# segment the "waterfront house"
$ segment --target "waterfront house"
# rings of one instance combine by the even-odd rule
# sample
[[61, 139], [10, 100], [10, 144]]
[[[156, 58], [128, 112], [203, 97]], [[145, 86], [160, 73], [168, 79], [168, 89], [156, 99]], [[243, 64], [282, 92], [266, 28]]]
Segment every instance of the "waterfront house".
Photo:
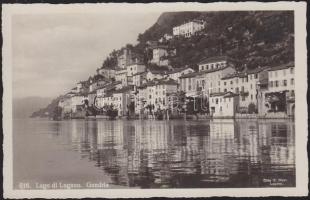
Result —
[[289, 63], [273, 67], [268, 70], [268, 79], [269, 83], [268, 86], [268, 90], [264, 94], [263, 100], [265, 104], [266, 109], [263, 109], [268, 113], [272, 112], [273, 113], [283, 113], [290, 116], [293, 116], [295, 111], [295, 87], [294, 70], [295, 66], [293, 61]]
[[221, 92], [217, 93], [211, 93], [209, 99], [209, 103], [210, 115], [214, 117], [234, 117], [237, 110], [238, 110], [239, 104], [239, 95], [231, 92]]
[[147, 89], [149, 97], [147, 100], [147, 104], [150, 105], [154, 106], [154, 111], [160, 110], [164, 110], [169, 108], [168, 101], [169, 94], [173, 93], [173, 92], [177, 91], [178, 83], [175, 81], [171, 79], [163, 79], [159, 80], [155, 80], [152, 84], [147, 85]]
[[[133, 90], [133, 86], [127, 86], [113, 92], [113, 101], [111, 102], [114, 108], [118, 110], [118, 116], [125, 116], [131, 112], [130, 109], [132, 102], [133, 104], [132, 96]], [[134, 111], [133, 109], [132, 112]]]
[[200, 31], [205, 28], [205, 21], [201, 20], [195, 20], [197, 19], [193, 20], [175, 27], [173, 27], [173, 35], [176, 36], [183, 36], [187, 38], [188, 38], [195, 34], [196, 32]]
[[199, 72], [193, 72], [191, 73], [190, 73], [182, 75], [179, 77], [180, 81], [180, 86], [179, 90], [184, 91], [187, 97], [194, 97], [198, 96], [199, 92], [197, 90], [197, 86], [198, 82], [197, 81], [197, 77], [199, 74]]
[[258, 86], [259, 82], [268, 77], [267, 72], [267, 68], [258, 67], [258, 68], [251, 70], [247, 70], [243, 72], [235, 72], [231, 74], [228, 74], [223, 77], [222, 78], [220, 84], [221, 88], [220, 90], [224, 92], [233, 92], [240, 95], [239, 101], [239, 107], [238, 112], [243, 113], [253, 113], [253, 112], [257, 113], [258, 109], [257, 107], [258, 103]]
[[223, 92], [223, 90], [221, 90], [221, 78], [229, 74], [236, 72], [236, 61], [229, 57], [225, 56], [216, 56], [218, 57], [213, 57], [204, 59], [200, 62], [198, 64], [199, 68], [199, 72], [197, 75], [197, 86], [198, 90], [202, 92], [204, 96], [209, 96], [210, 93], [216, 93]]

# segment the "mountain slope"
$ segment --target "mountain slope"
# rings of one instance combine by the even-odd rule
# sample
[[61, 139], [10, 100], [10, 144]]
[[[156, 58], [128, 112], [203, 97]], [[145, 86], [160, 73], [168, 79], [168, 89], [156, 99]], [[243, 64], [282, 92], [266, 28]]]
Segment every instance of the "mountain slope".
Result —
[[26, 118], [30, 117], [33, 112], [45, 106], [52, 100], [51, 98], [35, 97], [27, 97], [25, 98], [17, 98], [13, 99], [13, 118]]

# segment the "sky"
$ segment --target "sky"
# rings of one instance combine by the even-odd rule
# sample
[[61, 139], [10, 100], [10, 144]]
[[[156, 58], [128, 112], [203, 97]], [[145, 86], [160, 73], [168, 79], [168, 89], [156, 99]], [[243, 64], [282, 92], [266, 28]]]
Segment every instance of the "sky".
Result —
[[97, 13], [93, 14], [87, 13], [81, 13], [67, 14], [63, 13], [49, 14], [20, 14], [12, 16], [12, 53], [13, 75], [13, 98], [20, 98], [32, 96], [49, 97], [55, 97], [65, 93], [75, 86], [78, 81], [85, 80], [91, 75], [96, 74], [96, 69], [100, 67], [103, 61], [110, 52], [114, 49], [118, 49], [129, 43], [134, 44], [137, 42], [137, 36], [155, 23], [161, 13], [157, 12], [147, 13], [140, 12], [134, 13]]

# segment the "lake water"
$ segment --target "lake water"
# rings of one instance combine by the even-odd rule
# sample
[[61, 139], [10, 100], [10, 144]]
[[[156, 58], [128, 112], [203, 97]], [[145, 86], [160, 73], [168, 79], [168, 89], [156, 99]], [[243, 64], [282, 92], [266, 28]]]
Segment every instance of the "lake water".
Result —
[[234, 120], [230, 119], [194, 121], [174, 120], [170, 121], [140, 120], [129, 121], [125, 120], [82, 120], [54, 121], [33, 119], [13, 120], [13, 175], [14, 189], [51, 189], [52, 185], [55, 189], [74, 188], [125, 188], [129, 187], [144, 188], [188, 188], [245, 187], [295, 187], [295, 128], [294, 121], [288, 120]]

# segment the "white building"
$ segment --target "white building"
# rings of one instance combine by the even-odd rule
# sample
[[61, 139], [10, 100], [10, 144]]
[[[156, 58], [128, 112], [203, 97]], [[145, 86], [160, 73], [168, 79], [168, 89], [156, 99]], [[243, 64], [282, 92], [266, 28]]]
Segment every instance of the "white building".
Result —
[[157, 70], [148, 70], [148, 73], [147, 71], [146, 77], [147, 81], [150, 81], [156, 79], [161, 79], [165, 77], [166, 77], [166, 75], [167, 71], [165, 70], [155, 71]]
[[126, 116], [129, 110], [129, 105], [130, 107], [131, 102], [133, 102], [131, 99], [133, 87], [129, 86], [125, 87], [122, 87], [124, 88], [117, 90], [114, 92], [113, 93], [112, 106], [113, 104], [114, 108], [118, 110], [118, 116]]
[[100, 68], [97, 70], [99, 74], [104, 76], [105, 77], [110, 79], [115, 77], [115, 69], [111, 68]]
[[172, 79], [178, 82], [179, 83], [180, 83], [180, 79], [179, 78], [183, 75], [195, 72], [192, 68], [188, 67], [184, 67], [184, 68], [175, 69], [171, 71], [168, 72], [167, 75], [168, 73], [168, 78]]
[[236, 93], [240, 95], [239, 104], [239, 108], [238, 112], [243, 113], [248, 113], [248, 108], [250, 104], [251, 104], [255, 105], [255, 109], [257, 110], [258, 102], [258, 87], [259, 81], [266, 78], [267, 77], [267, 73], [266, 68], [259, 68], [252, 70], [248, 70], [242, 73], [238, 73], [228, 74], [222, 78], [221, 83], [221, 91], [226, 92], [232, 92]]
[[285, 115], [294, 116], [295, 114], [295, 76], [294, 70], [295, 66], [293, 62], [289, 63], [274, 67], [268, 70], [268, 79], [269, 83], [268, 85], [268, 89], [262, 96], [262, 101], [265, 102], [265, 108], [261, 110], [263, 110], [267, 113], [271, 112], [276, 113], [284, 113]]
[[101, 87], [107, 83], [107, 81], [105, 77], [99, 74], [96, 74], [96, 75], [90, 78], [89, 81], [90, 85], [89, 86], [89, 92], [93, 92], [94, 91], [98, 88]]
[[294, 65], [293, 63], [289, 63], [287, 64], [271, 68], [268, 70], [269, 88], [269, 92], [278, 92], [287, 90], [290, 91], [294, 91], [295, 89], [295, 82]]
[[190, 37], [196, 33], [196, 32], [200, 31], [205, 28], [205, 21], [201, 20], [192, 20], [192, 21], [185, 23], [179, 26], [174, 27], [173, 30], [173, 35], [175, 36], [179, 36]]
[[159, 65], [160, 65], [161, 58], [169, 56], [168, 55], [168, 51], [166, 46], [158, 46], [154, 47], [152, 51], [153, 51], [153, 54], [151, 62], [152, 63]]
[[163, 79], [161, 80], [155, 81], [151, 84], [147, 85], [146, 94], [147, 96], [146, 101], [146, 105], [150, 105], [154, 106], [154, 111], [167, 109], [169, 108], [168, 101], [168, 97], [170, 93], [173, 93], [177, 91], [178, 83], [175, 81], [171, 79]]
[[141, 86], [142, 84], [146, 79], [147, 72], [143, 71], [145, 72], [142, 72], [136, 73], [132, 75], [133, 85], [136, 86]]
[[202, 91], [205, 96], [209, 96], [209, 94], [223, 92], [221, 89], [221, 78], [229, 74], [235, 73], [236, 71], [235, 69], [236, 65], [234, 60], [226, 56], [220, 56], [218, 57], [213, 57], [205, 59], [198, 63], [199, 68], [199, 72], [197, 76], [197, 86], [199, 91]]
[[215, 93], [210, 95], [209, 102], [209, 107], [211, 116], [218, 117], [234, 117], [237, 110], [238, 110], [239, 104], [239, 96], [240, 95], [229, 92], [223, 92], [219, 93]]
[[133, 75], [141, 72], [145, 72], [146, 70], [146, 68], [144, 64], [140, 63], [133, 63], [135, 64], [128, 65], [127, 68], [127, 76], [133, 76]]
[[118, 68], [115, 73], [115, 79], [116, 81], [120, 81], [121, 82], [123, 86], [127, 86], [128, 84], [127, 74], [127, 70], [126, 68], [122, 69], [120, 69]]

